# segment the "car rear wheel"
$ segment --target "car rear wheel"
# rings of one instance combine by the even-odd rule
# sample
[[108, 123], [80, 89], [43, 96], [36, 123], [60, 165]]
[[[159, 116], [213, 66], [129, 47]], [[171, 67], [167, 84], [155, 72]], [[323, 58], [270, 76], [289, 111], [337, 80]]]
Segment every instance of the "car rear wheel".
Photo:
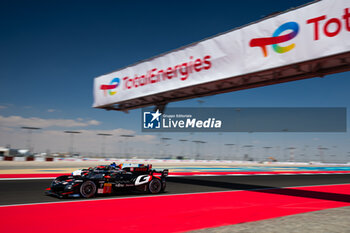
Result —
[[162, 188], [162, 184], [160, 180], [155, 178], [153, 179], [149, 182], [148, 187], [150, 193], [155, 194], [160, 193], [160, 192]]
[[94, 196], [96, 192], [96, 186], [94, 182], [90, 181], [87, 181], [83, 183], [80, 188], [80, 192], [81, 196], [86, 198], [90, 198]]

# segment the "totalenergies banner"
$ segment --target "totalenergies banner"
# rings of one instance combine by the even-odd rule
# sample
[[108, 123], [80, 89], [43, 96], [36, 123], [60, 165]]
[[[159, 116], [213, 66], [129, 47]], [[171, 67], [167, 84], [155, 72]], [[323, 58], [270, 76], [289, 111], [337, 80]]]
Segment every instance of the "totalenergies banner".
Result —
[[119, 103], [124, 101], [205, 83], [279, 67], [338, 54], [350, 51], [350, 0], [323, 0], [250, 25], [239, 29], [222, 34], [142, 62], [114, 72], [95, 78], [94, 85], [94, 107], [101, 107]]

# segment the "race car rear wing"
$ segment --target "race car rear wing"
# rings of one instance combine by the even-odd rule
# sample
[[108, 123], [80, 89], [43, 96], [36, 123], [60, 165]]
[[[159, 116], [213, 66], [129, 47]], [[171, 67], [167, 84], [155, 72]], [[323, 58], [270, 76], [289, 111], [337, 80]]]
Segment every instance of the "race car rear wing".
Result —
[[168, 175], [168, 169], [163, 169], [165, 170], [151, 170], [151, 174], [156, 173], [161, 173], [162, 174], [161, 177], [167, 177]]

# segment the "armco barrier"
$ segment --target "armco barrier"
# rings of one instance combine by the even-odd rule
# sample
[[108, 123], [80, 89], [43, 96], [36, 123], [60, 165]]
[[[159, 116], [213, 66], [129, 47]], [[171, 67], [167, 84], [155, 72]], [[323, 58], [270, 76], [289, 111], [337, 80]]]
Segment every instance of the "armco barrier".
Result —
[[10, 156], [4, 156], [3, 160], [6, 161], [13, 161], [14, 159], [14, 157]]
[[33, 157], [26, 157], [26, 161], [34, 161], [35, 158]]

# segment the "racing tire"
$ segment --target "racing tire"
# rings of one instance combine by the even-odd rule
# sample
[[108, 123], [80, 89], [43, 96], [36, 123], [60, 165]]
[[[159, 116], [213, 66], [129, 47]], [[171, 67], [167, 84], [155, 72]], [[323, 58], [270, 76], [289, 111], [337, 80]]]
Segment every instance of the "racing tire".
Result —
[[97, 188], [95, 183], [91, 181], [87, 181], [83, 183], [80, 187], [80, 193], [82, 197], [86, 198], [90, 198], [94, 196], [96, 192]]
[[162, 189], [162, 182], [158, 179], [155, 178], [151, 180], [148, 185], [148, 189], [150, 193], [155, 194], [160, 193]]

